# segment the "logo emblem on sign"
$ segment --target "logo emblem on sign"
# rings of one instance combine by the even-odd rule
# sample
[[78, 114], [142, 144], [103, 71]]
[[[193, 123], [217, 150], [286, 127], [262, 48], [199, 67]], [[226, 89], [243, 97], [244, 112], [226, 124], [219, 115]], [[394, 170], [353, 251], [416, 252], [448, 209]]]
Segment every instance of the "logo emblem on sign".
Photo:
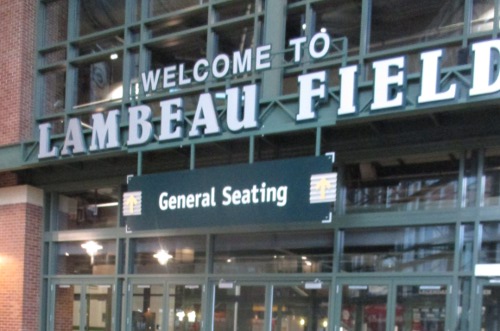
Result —
[[142, 192], [140, 191], [135, 191], [133, 192], [125, 192], [123, 196], [123, 216], [132, 216], [141, 215], [142, 213]]

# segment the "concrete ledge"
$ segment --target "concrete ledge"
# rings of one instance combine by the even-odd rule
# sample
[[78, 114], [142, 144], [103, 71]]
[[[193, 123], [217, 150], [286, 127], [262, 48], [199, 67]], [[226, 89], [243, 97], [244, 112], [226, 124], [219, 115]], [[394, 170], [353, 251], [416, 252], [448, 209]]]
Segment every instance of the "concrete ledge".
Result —
[[6, 205], [21, 204], [29, 204], [43, 207], [43, 190], [31, 186], [25, 185], [21, 186], [16, 186], [10, 187], [0, 188], [0, 206]]

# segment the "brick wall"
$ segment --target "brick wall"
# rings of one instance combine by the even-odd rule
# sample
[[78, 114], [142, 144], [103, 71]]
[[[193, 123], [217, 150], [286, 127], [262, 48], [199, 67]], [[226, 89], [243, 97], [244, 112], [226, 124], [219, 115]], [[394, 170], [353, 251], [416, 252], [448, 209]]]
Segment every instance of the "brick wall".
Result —
[[32, 192], [40, 198], [41, 194], [37, 189], [24, 186], [0, 189], [0, 224], [1, 228], [0, 235], [0, 330], [39, 331], [41, 283], [42, 215], [41, 201], [34, 202]]
[[17, 143], [32, 138], [33, 126], [32, 114], [33, 110], [34, 57], [35, 51], [35, 30], [36, 6], [37, 0], [17, 0], [15, 1], [0, 1], [0, 38], [1, 42], [0, 63], [0, 90], [2, 94], [0, 101], [0, 146]]

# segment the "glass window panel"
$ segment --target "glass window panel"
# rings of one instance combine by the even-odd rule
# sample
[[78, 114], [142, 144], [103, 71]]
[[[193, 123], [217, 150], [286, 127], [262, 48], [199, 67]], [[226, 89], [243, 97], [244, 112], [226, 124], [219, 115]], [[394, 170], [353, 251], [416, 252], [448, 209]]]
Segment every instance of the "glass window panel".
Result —
[[[454, 155], [435, 154], [403, 156], [392, 159], [381, 159], [346, 166], [346, 213], [352, 213], [365, 212], [390, 211], [431, 210], [449, 208], [455, 208], [458, 204], [458, 181], [459, 157]], [[429, 124], [409, 121], [408, 123], [400, 122], [394, 128], [396, 133], [402, 130], [413, 130], [417, 127]]]
[[345, 272], [441, 272], [452, 270], [453, 264], [455, 233], [453, 224], [442, 226], [400, 227], [389, 228], [349, 229], [344, 231], [344, 247], [341, 260], [341, 270]]
[[44, 66], [45, 65], [50, 65], [59, 62], [65, 61], [66, 57], [66, 50], [65, 48], [63, 49], [59, 49], [43, 52], [41, 53]]
[[201, 299], [202, 301], [202, 285], [195, 284], [193, 285], [169, 285], [169, 325], [168, 330], [171, 331], [199, 330], [202, 324], [202, 313], [203, 315]]
[[500, 149], [490, 149], [485, 152], [484, 173], [484, 206], [500, 206]]
[[[440, 59], [439, 65], [441, 69], [443, 69], [467, 63], [468, 50], [463, 48], [459, 45], [449, 45], [443, 48], [443, 55]], [[421, 51], [416, 52], [408, 52], [405, 57], [405, 70], [407, 74], [422, 73], [422, 68]], [[380, 61], [380, 58], [375, 60], [366, 62], [365, 70], [366, 80], [374, 80], [374, 74], [373, 63], [376, 61]], [[457, 82], [454, 80], [448, 79], [441, 84], [441, 89], [444, 91], [448, 90], [451, 84]], [[440, 77], [444, 77], [443, 72]]]
[[374, 51], [398, 47], [405, 45], [412, 45], [423, 42], [462, 34], [464, 13], [464, 1], [449, 0], [445, 1], [424, 0], [420, 1], [413, 1], [397, 0], [393, 1], [379, 0], [374, 0], [372, 6], [370, 45], [370, 51]]
[[[314, 33], [321, 32], [325, 32], [329, 34], [332, 39], [346, 39], [348, 44], [348, 49], [350, 54], [358, 53], [360, 45], [361, 17], [362, 0], [351, 1], [335, 0], [333, 1], [323, 1], [313, 6], [316, 14], [315, 24], [316, 24]], [[339, 53], [341, 49], [332, 48], [331, 52], [335, 53]], [[341, 46], [339, 42], [335, 42], [335, 46], [337, 47]]]
[[67, 193], [59, 195], [57, 221], [57, 230], [67, 230], [112, 227], [116, 226], [118, 221], [120, 192], [117, 188], [109, 187], [83, 191]]
[[181, 236], [179, 237], [147, 238], [134, 240], [134, 249], [133, 253], [134, 259], [134, 273], [145, 274], [161, 273], [176, 274], [188, 274], [201, 273], [205, 272], [206, 260], [205, 252], [206, 250], [206, 236]]
[[84, 55], [93, 54], [119, 47], [121, 47], [124, 45], [124, 41], [123, 34], [117, 34], [89, 41], [82, 42], [77, 45], [79, 51], [78, 55]]
[[254, 33], [253, 20], [237, 25], [232, 25], [224, 26], [223, 30], [217, 29], [216, 33], [217, 37], [218, 53], [233, 54], [236, 50], [241, 52], [252, 47], [256, 44], [254, 37]]
[[169, 38], [148, 46], [151, 52], [150, 65], [151, 69], [158, 69], [172, 65], [178, 65], [184, 63], [187, 70], [191, 70], [198, 59], [205, 58], [206, 54], [205, 46], [207, 41], [206, 37], [206, 33], [192, 33], [194, 34], [184, 35], [181, 37]]
[[500, 263], [500, 222], [492, 222], [490, 223], [482, 223], [482, 236], [481, 249], [479, 253], [479, 263], [489, 264], [488, 263], [494, 264]]
[[395, 317], [397, 330], [423, 330], [444, 331], [445, 327], [446, 305], [447, 285], [406, 285], [397, 287], [396, 318]]
[[459, 297], [457, 313], [458, 326], [456, 330], [470, 330], [469, 324], [470, 326], [471, 306], [471, 293], [472, 283], [470, 278], [460, 278], [459, 281], [460, 290], [459, 291]]
[[149, 7], [150, 15], [155, 16], [167, 13], [173, 12], [203, 4], [208, 3], [208, 0], [181, 0], [183, 1], [175, 0], [151, 0], [149, 3]]
[[473, 33], [489, 31], [493, 30], [494, 22], [495, 0], [473, 0], [473, 14], [471, 28]]
[[81, 36], [120, 26], [124, 24], [125, 14], [125, 0], [109, 0], [105, 1], [95, 0], [80, 0], [79, 13], [79, 35]]
[[236, 1], [228, 2], [215, 8], [217, 16], [217, 21], [222, 21], [227, 20], [233, 18], [237, 18], [246, 15], [253, 14], [255, 11], [255, 0], [242, 0]]
[[287, 47], [287, 51], [285, 54], [285, 61], [289, 62], [293, 62], [294, 58], [294, 48], [289, 46], [289, 41], [296, 38], [302, 37], [305, 35], [306, 27], [305, 8], [301, 6], [300, 7], [291, 9], [288, 10], [286, 21], [285, 47]]
[[216, 235], [214, 245], [214, 273], [299, 273], [332, 272], [333, 248], [333, 231], [323, 231], [321, 232], [277, 233], [243, 234]]
[[81, 286], [75, 285], [57, 285], [55, 288], [55, 297], [54, 318], [54, 331], [62, 331], [79, 330], [81, 326], [80, 318], [81, 300]]
[[142, 1], [144, 0], [137, 0], [133, 2], [132, 3], [132, 20], [134, 21], [138, 21], [141, 19], [142, 11]]
[[321, 289], [308, 289], [303, 286], [275, 286], [273, 290], [273, 316], [272, 331], [287, 330], [300, 330], [307, 331], [328, 330], [329, 288], [324, 283]]
[[473, 254], [474, 232], [474, 224], [465, 224], [461, 226], [461, 234], [463, 237], [462, 248], [460, 252], [460, 271], [472, 271], [473, 261]]
[[90, 285], [86, 288], [87, 310], [85, 330], [111, 330], [112, 322], [112, 285]]
[[97, 240], [99, 241], [73, 242], [58, 242], [56, 250], [57, 255], [56, 274], [72, 275], [77, 274], [110, 275], [115, 273], [116, 249], [116, 244], [115, 240]]
[[57, 0], [48, 2], [43, 5], [45, 15], [44, 20], [45, 25], [44, 28], [44, 46], [49, 46], [59, 42], [65, 41], [67, 38], [68, 20], [67, 22], [68, 14], [68, 0]]
[[[64, 112], [65, 104], [66, 82], [66, 71], [62, 70], [57, 70], [46, 72], [42, 74], [42, 86], [43, 92], [41, 93], [42, 101], [42, 115], [49, 115]], [[53, 130], [54, 133], [54, 127]]]
[[121, 90], [122, 92], [123, 61], [122, 56], [118, 55], [118, 58], [112, 59], [108, 57], [103, 59], [97, 60], [91, 63], [87, 63], [78, 65], [77, 76], [77, 83], [78, 89], [75, 89], [77, 105], [85, 105], [98, 102], [103, 102], [122, 98]]
[[265, 327], [264, 322], [265, 290], [265, 286], [255, 286], [235, 285], [230, 289], [216, 287], [215, 296], [214, 314], [213, 319], [214, 321], [213, 330], [222, 331], [264, 331]]
[[132, 291], [133, 291], [132, 306], [132, 331], [157, 330], [163, 330], [163, 285], [134, 285]]
[[465, 164], [464, 183], [465, 203], [467, 207], [473, 207], [477, 205], [478, 176], [478, 169], [479, 159], [477, 151], [467, 153], [465, 157]]
[[500, 307], [499, 303], [500, 299], [500, 286], [489, 285], [483, 287], [482, 299], [481, 320], [481, 331], [495, 331], [499, 329], [500, 325]]
[[339, 331], [363, 330], [378, 331], [386, 331], [386, 325], [388, 286], [379, 285], [344, 285], [342, 288], [342, 301]]
[[196, 28], [204, 26], [208, 24], [208, 7], [193, 11], [187, 12], [179, 15], [171, 16], [156, 22], [148, 26], [150, 30], [152, 39], [154, 38], [185, 31]]

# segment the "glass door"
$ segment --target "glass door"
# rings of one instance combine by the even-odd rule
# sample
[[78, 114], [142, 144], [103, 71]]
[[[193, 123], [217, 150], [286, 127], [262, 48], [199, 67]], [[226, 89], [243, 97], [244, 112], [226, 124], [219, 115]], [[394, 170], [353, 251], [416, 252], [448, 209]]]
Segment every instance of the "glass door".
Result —
[[153, 281], [149, 279], [147, 280], [134, 280], [130, 286], [131, 319], [129, 321], [127, 330], [134, 331], [165, 330], [172, 331], [196, 331], [201, 329], [203, 313], [202, 303], [204, 291], [204, 287], [201, 282], [194, 281], [190, 282], [170, 280], [159, 280]]
[[58, 283], [53, 285], [53, 310], [54, 314], [52, 319], [50, 329], [56, 331], [65, 331], [76, 330], [83, 331], [90, 330], [109, 331], [113, 329], [112, 321], [113, 311], [113, 298], [114, 286], [110, 283], [101, 282], [97, 283], [89, 283], [81, 282], [77, 284]]
[[390, 283], [384, 280], [377, 281], [369, 280], [355, 282], [351, 281], [341, 282], [337, 285], [336, 294], [337, 309], [335, 313], [335, 330], [342, 331], [386, 331], [387, 327]]
[[213, 331], [265, 331], [265, 325], [266, 285], [236, 284], [232, 282], [221, 283], [215, 286], [215, 299], [213, 315]]
[[259, 284], [238, 281], [234, 282], [221, 281], [213, 286], [214, 292], [213, 331], [324, 331], [329, 330], [329, 310], [330, 293], [329, 284], [318, 280], [312, 281], [285, 281], [275, 282], [271, 281]]
[[446, 330], [446, 320], [449, 298], [451, 294], [450, 285], [451, 280], [447, 279], [440, 281], [436, 279], [379, 279], [371, 279], [363, 281], [340, 280], [336, 292], [337, 292], [335, 318], [336, 330], [341, 331], [442, 331]]
[[481, 305], [477, 305], [475, 315], [477, 317], [476, 323], [480, 325], [476, 330], [483, 331], [495, 331], [500, 330], [500, 279], [492, 279], [488, 280], [484, 279], [480, 279], [478, 282], [478, 291]]
[[330, 293], [328, 284], [317, 281], [293, 284], [274, 285], [272, 293], [272, 331], [323, 331], [328, 330], [329, 322], [329, 305]]

